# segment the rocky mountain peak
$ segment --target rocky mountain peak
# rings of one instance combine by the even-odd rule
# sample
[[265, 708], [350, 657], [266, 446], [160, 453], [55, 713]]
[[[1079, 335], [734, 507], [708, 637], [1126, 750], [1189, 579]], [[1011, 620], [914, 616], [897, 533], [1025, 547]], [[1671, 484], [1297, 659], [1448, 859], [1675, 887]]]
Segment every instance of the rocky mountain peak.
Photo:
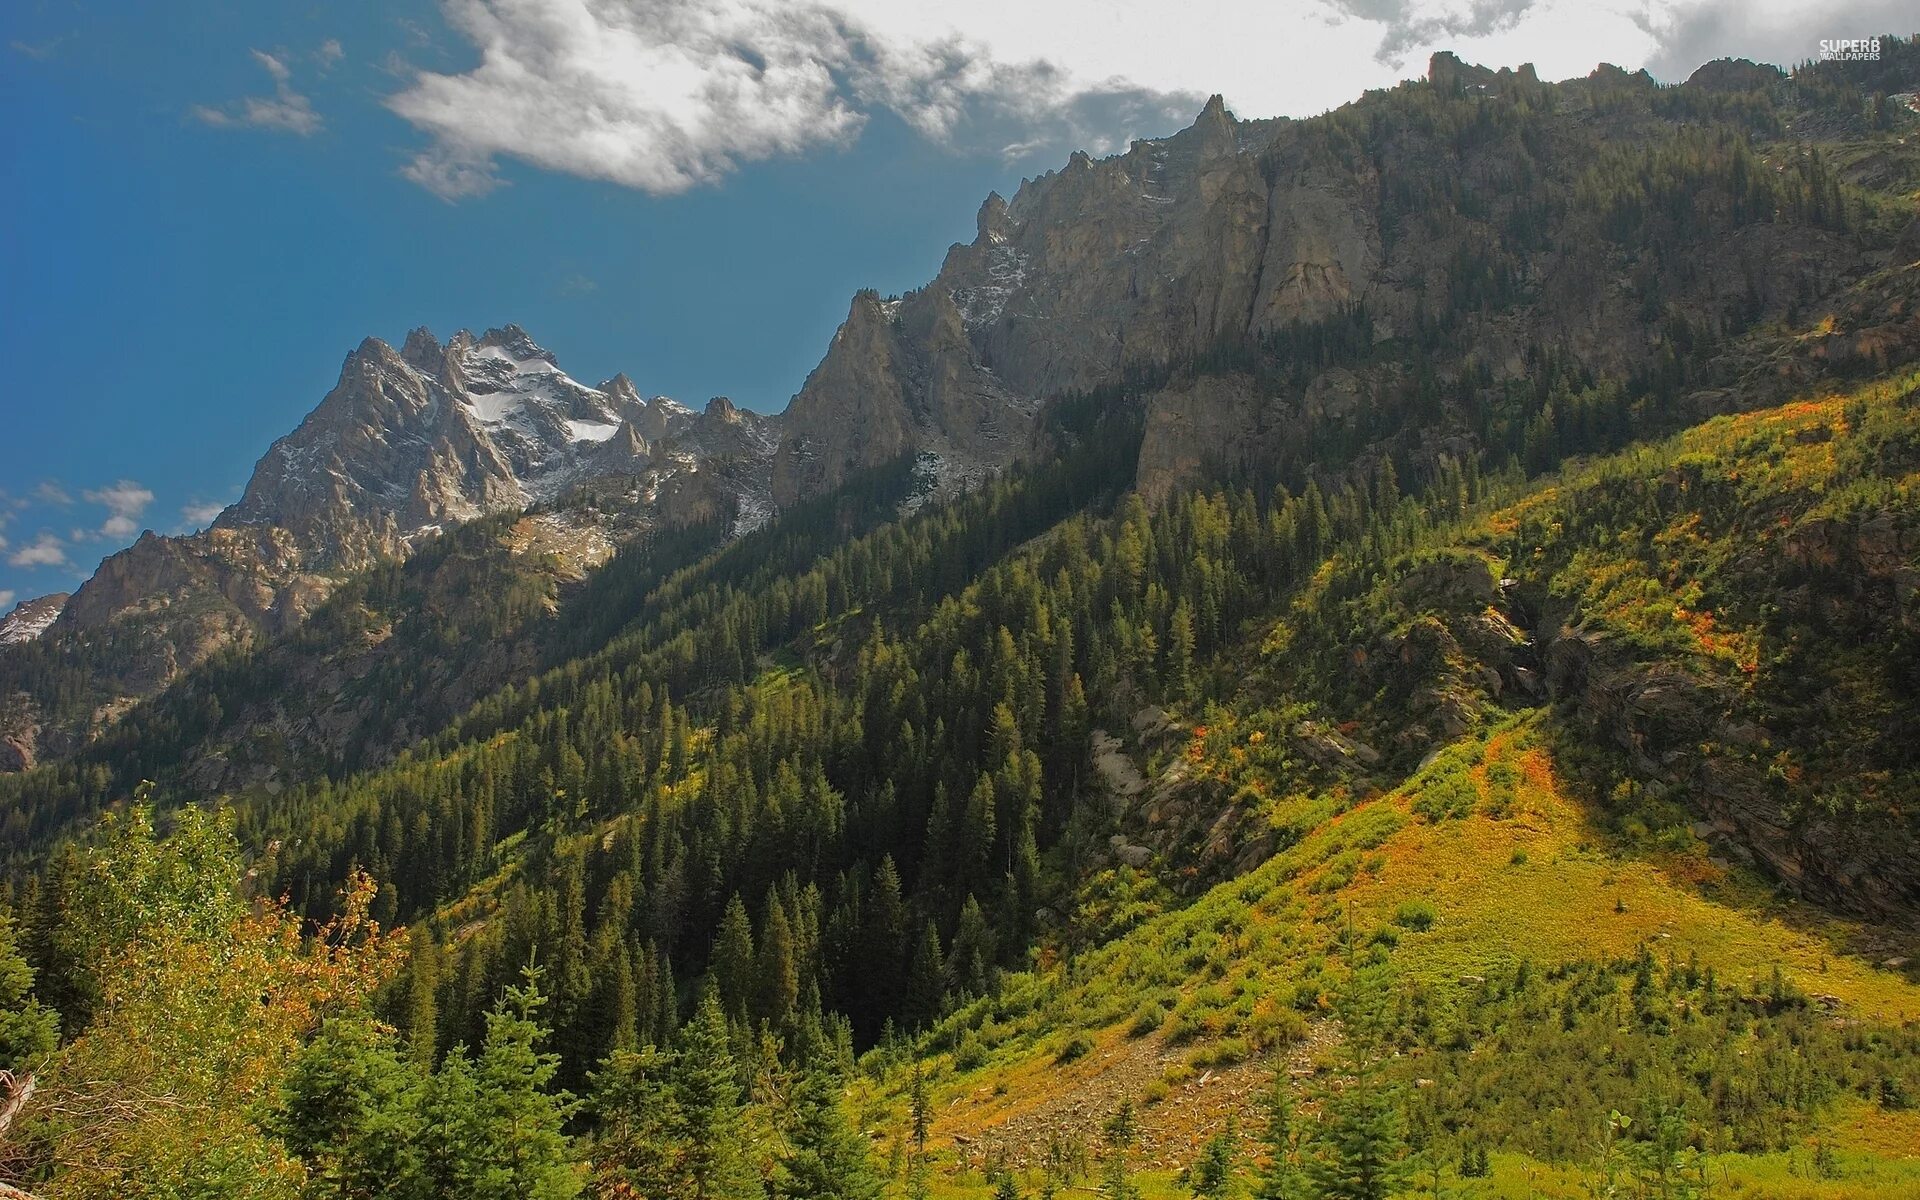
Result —
[[408, 364], [421, 371], [437, 376], [445, 370], [445, 349], [428, 328], [421, 326], [410, 330], [400, 351], [401, 356]]
[[40, 636], [56, 621], [70, 594], [61, 592], [20, 601], [13, 609], [0, 619], [0, 647], [31, 641]]
[[604, 392], [617, 403], [625, 405], [641, 405], [645, 403], [633, 381], [625, 372], [619, 372], [611, 379], [600, 383], [598, 390]]
[[[370, 336], [345, 357], [337, 382], [294, 431], [276, 441], [258, 463], [241, 499], [201, 533], [178, 538], [148, 534], [108, 560], [65, 604], [61, 627], [76, 634], [132, 622], [158, 646], [155, 670], [122, 681], [135, 694], [146, 694], [235, 638], [294, 625], [345, 575], [386, 557], [405, 557], [422, 537], [485, 514], [561, 502], [578, 485], [601, 476], [648, 476], [630, 494], [643, 509], [619, 517], [621, 537], [660, 523], [708, 520], [734, 512], [765, 513], [777, 419], [739, 412], [721, 398], [701, 417], [665, 396], [644, 400], [624, 373], [599, 389], [580, 384], [520, 326], [508, 325], [478, 334], [459, 330], [443, 344], [426, 328], [412, 330], [399, 348]], [[24, 638], [29, 621], [9, 618], [7, 628]], [[733, 464], [725, 471], [702, 470], [717, 455]], [[674, 483], [676, 475], [699, 473], [698, 486]], [[596, 533], [581, 544], [606, 541]]]
[[475, 349], [482, 351], [497, 349], [504, 352], [511, 361], [522, 363], [540, 361], [557, 368], [557, 361], [551, 353], [533, 341], [526, 331], [516, 324], [509, 324], [503, 327], [487, 329], [474, 343]]
[[996, 191], [990, 191], [979, 210], [976, 218], [977, 240], [985, 242], [1004, 240], [1010, 228], [1007, 201]]
[[1747, 59], [1723, 58], [1703, 64], [1686, 81], [1687, 86], [1711, 92], [1743, 92], [1771, 86], [1785, 79], [1785, 72], [1770, 64], [1759, 64]]
[[1491, 85], [1497, 77], [1494, 71], [1485, 67], [1466, 63], [1451, 51], [1441, 50], [1431, 55], [1427, 75], [1428, 82], [1442, 91], [1460, 91], [1479, 86]]

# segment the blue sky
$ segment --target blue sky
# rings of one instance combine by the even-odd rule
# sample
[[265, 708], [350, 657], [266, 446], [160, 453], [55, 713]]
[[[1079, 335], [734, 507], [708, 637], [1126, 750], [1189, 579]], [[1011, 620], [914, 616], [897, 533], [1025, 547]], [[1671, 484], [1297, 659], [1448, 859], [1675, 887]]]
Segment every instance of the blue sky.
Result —
[[1691, 70], [1692, 38], [1793, 47], [1799, 35], [1706, 0], [1601, 14], [1568, 0], [1468, 4], [1417, 0], [1331, 0], [1323, 5], [972, 2], [966, 8], [873, 0], [415, 0], [326, 4], [9, 0], [0, 15], [0, 351], [9, 370], [0, 399], [0, 604], [73, 585], [143, 528], [182, 532], [237, 495], [256, 458], [317, 403], [360, 338], [518, 322], [585, 381], [626, 370], [644, 391], [778, 410], [814, 366], [857, 287], [902, 291], [931, 277], [950, 242], [970, 239], [981, 198], [1059, 164], [1076, 145], [1106, 151], [1183, 126], [1216, 89], [1243, 115], [1309, 114], [1423, 70], [1429, 48], [1446, 43], [1483, 62], [1539, 61], [1545, 75], [1584, 73], [1597, 59]]

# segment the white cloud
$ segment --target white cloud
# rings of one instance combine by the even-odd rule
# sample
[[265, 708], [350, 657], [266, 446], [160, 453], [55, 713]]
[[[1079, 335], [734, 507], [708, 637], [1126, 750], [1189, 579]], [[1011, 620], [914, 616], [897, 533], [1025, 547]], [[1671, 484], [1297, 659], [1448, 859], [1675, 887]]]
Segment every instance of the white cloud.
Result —
[[9, 609], [14, 603], [18, 592], [11, 589], [0, 589], [0, 610]]
[[246, 97], [239, 104], [222, 107], [198, 106], [191, 110], [193, 116], [207, 124], [219, 127], [247, 127], [306, 136], [319, 132], [325, 124], [307, 96], [292, 88], [290, 68], [282, 57], [255, 49], [251, 54], [273, 79], [275, 95]]
[[1671, 82], [1683, 79], [1703, 62], [1720, 57], [1743, 57], [1790, 67], [1801, 61], [1818, 57], [1819, 39], [1865, 38], [1887, 33], [1908, 34], [1920, 26], [1912, 0], [1849, 0], [1812, 9], [1802, 0], [1689, 0], [1648, 5], [1642, 24], [1656, 44], [1645, 66], [1657, 77]]
[[183, 506], [181, 510], [181, 518], [186, 527], [195, 530], [203, 528], [212, 522], [224, 509], [225, 505], [217, 501], [203, 502], [196, 501]]
[[329, 38], [314, 51], [313, 57], [322, 73], [327, 72], [344, 59], [344, 49], [339, 39]]
[[[495, 159], [506, 155], [543, 167], [666, 195], [716, 181], [744, 163], [843, 144], [857, 135], [874, 109], [892, 110], [925, 136], [948, 141], [970, 124], [1071, 122], [1077, 97], [1102, 89], [1135, 95], [1144, 89], [1103, 79], [1084, 81], [1032, 55], [1007, 60], [924, 5], [903, 5], [922, 13], [919, 22], [903, 22], [883, 4], [802, 0], [444, 0], [447, 22], [480, 51], [479, 65], [461, 74], [420, 73], [387, 104], [434, 140], [404, 168], [406, 176], [446, 198], [480, 194], [499, 184]], [[1174, 110], [1189, 111], [1198, 102], [1183, 94]]]
[[153, 491], [134, 481], [123, 479], [107, 487], [85, 491], [82, 496], [87, 502], [104, 506], [110, 514], [100, 527], [98, 533], [100, 537], [113, 540], [126, 540], [139, 532], [139, 518], [154, 499]]
[[32, 494], [33, 498], [42, 503], [64, 507], [68, 507], [73, 503], [71, 495], [58, 481], [47, 480], [36, 486]]
[[42, 530], [33, 541], [13, 552], [7, 560], [10, 565], [18, 567], [57, 567], [70, 565], [64, 549], [64, 543], [53, 533]]
[[403, 170], [408, 177], [447, 199], [477, 195], [500, 185], [500, 158], [666, 195], [717, 181], [744, 163], [844, 145], [876, 111], [891, 111], [929, 139], [961, 147], [1023, 153], [1077, 146], [1100, 152], [1122, 148], [1128, 135], [1165, 133], [1193, 115], [1202, 96], [1220, 91], [1241, 116], [1310, 115], [1424, 71], [1427, 54], [1442, 47], [1491, 66], [1533, 62], [1546, 79], [1585, 74], [1603, 60], [1678, 80], [1714, 53], [1750, 54], [1791, 63], [1812, 53], [1814, 37], [1912, 24], [1891, 0], [1844, 0], [1823, 10], [1816, 31], [1797, 0], [1238, 0], [972, 0], [964, 6], [940, 0], [441, 0], [447, 25], [478, 52], [477, 64], [454, 74], [420, 70], [387, 104], [431, 139]]

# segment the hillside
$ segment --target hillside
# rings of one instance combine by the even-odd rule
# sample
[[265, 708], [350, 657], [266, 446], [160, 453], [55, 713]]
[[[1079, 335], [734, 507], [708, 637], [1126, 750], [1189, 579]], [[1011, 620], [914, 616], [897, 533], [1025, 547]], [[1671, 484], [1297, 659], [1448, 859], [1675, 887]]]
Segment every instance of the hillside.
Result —
[[[1920, 1000], [1910, 906], [1888, 923], [1842, 919], [1779, 888], [1730, 830], [1647, 788], [1629, 764], [1649, 748], [1620, 710], [1645, 716], [1635, 672], [1674, 687], [1733, 687], [1732, 712], [1805, 686], [1801, 654], [1818, 656], [1866, 714], [1905, 711], [1907, 659], [1851, 657], [1842, 645], [1884, 645], [1894, 631], [1811, 627], [1742, 607], [1752, 569], [1806, 569], [1802, 545], [1835, 529], [1912, 528], [1915, 460], [1887, 449], [1911, 443], [1918, 379], [1712, 422], [1664, 445], [1601, 461], [1490, 499], [1340, 609], [1369, 618], [1432, 581], [1434, 561], [1472, 562], [1488, 577], [1464, 608], [1505, 620], [1493, 580], [1504, 569], [1508, 596], [1555, 594], [1554, 575], [1586, 585], [1557, 620], [1577, 645], [1630, 639], [1640, 661], [1602, 687], [1583, 677], [1500, 699], [1483, 691], [1468, 731], [1386, 790], [1365, 746], [1378, 693], [1315, 715], [1348, 731], [1370, 781], [1279, 796], [1271, 786], [1273, 746], [1299, 736], [1298, 712], [1274, 700], [1269, 665], [1235, 699], [1156, 736], [1172, 760], [1160, 777], [1207, 780], [1274, 833], [1277, 855], [1183, 903], [1122, 863], [1100, 864], [1079, 919], [1118, 937], [1021, 976], [942, 1023], [930, 1037], [935, 1159], [954, 1171], [954, 1195], [1001, 1165], [1034, 1176], [1067, 1170], [1046, 1148], [1098, 1146], [1100, 1122], [1124, 1099], [1139, 1106], [1143, 1166], [1187, 1166], [1232, 1115], [1252, 1156], [1272, 1061], [1304, 1092], [1338, 1088], [1356, 1053], [1383, 1056], [1382, 1086], [1409, 1088], [1448, 1166], [1478, 1143], [1493, 1148], [1492, 1172], [1472, 1195], [1589, 1195], [1609, 1114], [1673, 1104], [1718, 1186], [1754, 1195], [1900, 1195], [1915, 1186], [1910, 1101]], [[1893, 800], [1892, 824], [1854, 803], [1805, 805], [1825, 847], [1912, 837], [1911, 804]], [[1291, 659], [1329, 629], [1307, 596], [1253, 643], [1255, 660]], [[1664, 580], [1628, 576], [1641, 550], [1664, 550], [1680, 535], [1724, 565]], [[1873, 583], [1857, 559], [1824, 559], [1804, 580], [1805, 600], [1842, 595], [1872, 604]], [[1801, 709], [1760, 714], [1753, 732], [1790, 763]], [[1445, 675], [1473, 678], [1489, 664], [1456, 644], [1426, 661]], [[1827, 762], [1828, 783], [1793, 777], [1812, 789], [1906, 774]], [[1646, 526], [1594, 543], [1595, 513], [1643, 512]], [[1132, 808], [1149, 835], [1170, 809], [1161, 783]], [[1860, 871], [1876, 880], [1897, 875], [1913, 856], [1898, 839], [1891, 856]], [[1595, 740], [1594, 692], [1625, 693]], [[1813, 1078], [1772, 1079], [1786, 1053]], [[1694, 753], [1744, 756], [1708, 733]], [[1861, 745], [1900, 746], [1862, 720]], [[1402, 655], [1389, 670], [1430, 682]], [[1338, 625], [1341, 653], [1361, 653]], [[1845, 464], [1886, 463], [1863, 477]], [[1815, 1171], [1810, 1149], [1836, 1156]]]
[[[1920, 217], [1920, 124], [1896, 98], [1920, 78], [1920, 42], [1891, 39], [1869, 90], [1832, 71], [1716, 64], [1675, 89], [1607, 67], [1560, 85], [1437, 56], [1427, 77], [1309, 121], [1239, 122], [1216, 101], [1182, 134], [1029, 181], [919, 293], [859, 296], [821, 365], [778, 420], [577, 385], [518, 330], [362, 346], [310, 421], [270, 452], [243, 502], [194, 539], [146, 538], [0, 662], [21, 769], [0, 777], [9, 916], [0, 922], [0, 1053], [40, 1089], [0, 1123], [0, 1176], [47, 1196], [628, 1196], [1127, 1195], [1906, 1195], [1920, 1185], [1920, 727]], [[156, 592], [129, 564], [172, 562]]]

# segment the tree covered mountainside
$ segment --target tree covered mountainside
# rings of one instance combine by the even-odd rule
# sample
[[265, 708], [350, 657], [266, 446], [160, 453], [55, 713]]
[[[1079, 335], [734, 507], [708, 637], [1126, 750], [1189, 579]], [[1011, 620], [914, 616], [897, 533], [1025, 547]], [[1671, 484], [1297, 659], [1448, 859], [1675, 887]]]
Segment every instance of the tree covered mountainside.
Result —
[[[726, 512], [654, 526], [588, 567], [542, 538], [620, 509], [609, 482], [466, 524], [333, 582], [301, 623], [236, 637], [107, 721], [78, 720], [71, 749], [0, 779], [9, 914], [0, 925], [0, 1048], [15, 1083], [0, 1118], [3, 1178], [38, 1196], [612, 1197], [1143, 1196], [1905, 1196], [1920, 1188], [1920, 717], [1920, 115], [1920, 43], [1889, 38], [1872, 75], [1715, 63], [1677, 89], [1609, 69], [1562, 85], [1437, 59], [1430, 77], [1306, 122], [1235, 123], [1216, 109], [1159, 149], [1165, 178], [1192, 168], [1192, 219], [1134, 230], [1131, 154], [1073, 165], [996, 210], [925, 293], [861, 298], [765, 463], [782, 510], [748, 533]], [[92, 713], [125, 626], [0, 649], [7, 702], [41, 717]], [[1113, 355], [1019, 323], [1107, 292], [1110, 263], [1085, 247], [1142, 231], [1167, 287], [1130, 296]], [[1033, 273], [987, 320], [979, 278], [1004, 250]], [[998, 470], [933, 487], [927, 463], [979, 462], [1017, 440]], [[1029, 402], [961, 427], [958, 416], [1020, 384]], [[828, 430], [865, 423], [893, 440], [835, 445]], [[1235, 284], [1243, 259], [1285, 269]], [[1236, 187], [1263, 222], [1236, 224]]]

